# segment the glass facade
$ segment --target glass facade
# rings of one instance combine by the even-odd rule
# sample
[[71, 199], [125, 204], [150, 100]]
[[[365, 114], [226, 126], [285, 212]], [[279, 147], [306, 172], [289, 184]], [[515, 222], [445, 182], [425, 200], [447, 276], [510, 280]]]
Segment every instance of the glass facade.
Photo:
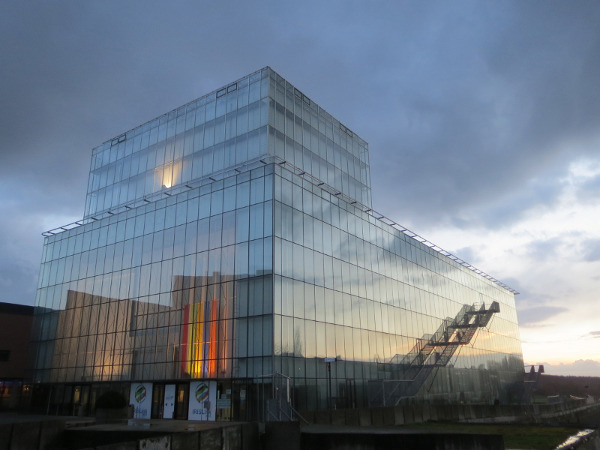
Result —
[[[129, 392], [134, 382], [153, 387], [151, 417], [163, 417], [162, 400], [173, 385], [178, 397], [174, 417], [187, 418], [191, 380], [217, 381], [216, 418], [264, 418], [277, 378], [291, 382], [294, 407], [304, 409], [362, 406], [373, 402], [368, 392], [376, 392], [380, 383], [406, 376], [417, 358], [407, 366], [407, 355], [416, 354], [423, 360], [418, 373], [428, 381], [412, 387], [411, 396], [477, 401], [510, 400], [510, 386], [518, 380], [523, 368], [513, 293], [389, 225], [372, 215], [367, 143], [268, 67], [94, 148], [83, 221], [45, 233], [34, 329], [33, 381], [46, 390], [47, 403], [62, 411], [77, 407], [91, 413], [96, 396], [109, 388]], [[479, 321], [466, 340], [465, 336], [476, 305], [489, 311], [484, 327]], [[434, 335], [446, 332], [446, 343], [431, 344]], [[454, 350], [440, 352], [443, 345]], [[498, 311], [489, 308], [495, 301]]]
[[269, 155], [281, 158], [368, 206], [371, 202], [368, 155], [366, 143], [271, 69], [265, 68], [113, 139], [93, 149], [84, 217], [89, 218], [98, 213], [128, 205], [203, 177], [219, 173]]
[[[448, 365], [435, 367], [435, 372], [419, 395], [433, 399], [460, 399], [478, 402], [501, 399], [508, 402], [510, 394], [501, 386], [516, 382], [523, 366], [513, 293], [461, 265], [364, 211], [363, 207], [340, 200], [337, 196], [293, 173], [276, 166], [275, 174], [274, 281], [274, 366], [276, 371], [294, 376], [299, 408], [306, 409], [326, 408], [331, 401], [330, 395], [342, 407], [364, 404], [367, 394], [367, 381], [392, 378], [395, 361], [409, 354], [420, 340], [429, 340], [447, 318], [456, 316], [465, 305], [499, 304], [499, 309], [487, 327], [480, 327], [469, 345], [459, 345]], [[329, 375], [326, 361], [335, 358], [331, 364], [332, 392], [328, 394]]]

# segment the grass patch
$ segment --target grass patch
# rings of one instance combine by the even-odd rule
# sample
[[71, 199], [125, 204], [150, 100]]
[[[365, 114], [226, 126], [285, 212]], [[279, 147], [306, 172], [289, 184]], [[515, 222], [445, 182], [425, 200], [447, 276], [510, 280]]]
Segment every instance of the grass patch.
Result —
[[475, 433], [484, 434], [499, 434], [503, 436], [506, 449], [530, 449], [541, 450], [554, 449], [560, 444], [564, 442], [568, 437], [577, 433], [581, 429], [569, 427], [554, 427], [546, 426], [499, 424], [470, 424], [448, 423], [438, 423], [431, 422], [427, 423], [408, 425], [402, 428], [443, 432]]

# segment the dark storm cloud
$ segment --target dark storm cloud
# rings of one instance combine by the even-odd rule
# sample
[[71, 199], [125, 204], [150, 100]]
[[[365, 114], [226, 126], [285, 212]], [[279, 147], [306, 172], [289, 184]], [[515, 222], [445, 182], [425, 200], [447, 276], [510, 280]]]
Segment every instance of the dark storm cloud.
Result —
[[533, 3], [505, 2], [500, 5], [478, 2], [391, 2], [384, 5], [361, 2], [263, 2], [260, 7], [250, 2], [132, 1], [73, 2], [56, 0], [49, 2], [1, 2], [0, 9], [0, 167], [1, 263], [3, 279], [20, 279], [10, 261], [21, 260], [26, 273], [37, 273], [41, 250], [39, 232], [63, 223], [48, 223], [82, 216], [91, 148], [114, 136], [261, 67], [270, 65], [370, 143], [375, 207], [400, 222], [404, 218], [424, 226], [453, 222], [467, 227], [477, 225], [500, 227], [539, 205], [552, 205], [562, 187], [553, 181], [563, 176], [570, 158], [586, 154], [585, 148], [569, 153], [563, 144], [585, 138], [598, 129], [600, 118], [600, 28], [600, 7], [594, 2], [577, 2], [577, 8], [565, 2]]
[[37, 286], [36, 282], [38, 273], [38, 269], [27, 261], [19, 261], [2, 259], [0, 262], [0, 289], [3, 293], [0, 297], [0, 301], [9, 303], [32, 304], [35, 297], [35, 293]]
[[518, 309], [518, 321], [521, 326], [531, 326], [536, 324], [563, 312], [568, 311], [568, 308], [563, 307], [543, 306], [539, 306], [529, 309]]
[[[229, 78], [240, 75], [237, 63], [234, 69], [223, 51], [219, 63], [215, 66], [215, 53], [219, 53], [217, 43], [224, 46], [218, 20], [209, 20], [214, 11], [210, 8], [188, 8], [189, 12], [176, 7], [166, 8], [161, 2], [82, 2], [78, 3], [57, 1], [23, 5], [12, 4], [12, 9], [3, 14], [3, 61], [9, 61], [2, 69], [3, 80], [1, 93], [3, 104], [12, 106], [3, 109], [0, 123], [4, 147], [2, 154], [2, 172], [10, 171], [10, 163], [19, 164], [23, 159], [23, 150], [39, 159], [40, 168], [50, 162], [49, 171], [60, 174], [69, 173], [74, 159], [87, 168], [90, 148], [117, 134], [190, 100], [194, 83], [200, 84], [200, 94], [215, 88]], [[256, 69], [260, 61], [252, 61], [249, 70]], [[209, 61], [212, 67], [208, 74], [205, 67]], [[86, 172], [78, 171], [85, 183]], [[235, 25], [234, 14], [229, 20]]]
[[[239, 5], [231, 11], [219, 11], [216, 4], [201, 7], [184, 3], [168, 6], [161, 2], [3, 2], [0, 6], [0, 104], [0, 214], [0, 228], [3, 238], [0, 242], [0, 284], [3, 288], [0, 300], [32, 303], [41, 252], [41, 232], [82, 217], [92, 147], [128, 129], [138, 125], [265, 64], [259, 54], [232, 49], [240, 35], [225, 34], [221, 17], [227, 16], [228, 29], [237, 27], [240, 21], [248, 20], [268, 35], [268, 20]], [[254, 44], [263, 47], [265, 43], [260, 36], [254, 38]]]
[[560, 195], [563, 191], [564, 187], [563, 183], [556, 181], [557, 174], [546, 174], [545, 178], [529, 180], [523, 184], [518, 191], [500, 191], [496, 194], [490, 193], [487, 198], [471, 208], [466, 208], [457, 213], [448, 221], [456, 226], [464, 228], [484, 226], [489, 229], [495, 229], [515, 223], [535, 212], [539, 214], [542, 210], [546, 211], [556, 205]]
[[[41, 232], [42, 224], [46, 223], [44, 215], [51, 214], [47, 212], [43, 215], [34, 211], [23, 212], [22, 201], [9, 198], [5, 189], [0, 189], [2, 193], [2, 202], [0, 206], [0, 213], [3, 217], [0, 221], [0, 235], [2, 239], [0, 243], [0, 301], [15, 303], [32, 304], [34, 299], [41, 256], [42, 239]], [[36, 203], [32, 201], [25, 203], [30, 207]], [[53, 199], [46, 197], [46, 201], [53, 202]]]
[[[600, 81], [600, 31], [596, 25], [600, 8], [591, 2], [578, 4], [581, 8], [554, 2], [537, 9], [534, 3], [508, 4], [493, 23], [480, 7], [466, 12], [462, 9], [449, 13], [447, 22], [437, 30], [438, 45], [431, 48], [431, 59], [441, 58], [441, 64], [430, 64], [431, 72], [421, 74], [420, 83], [404, 86], [405, 100], [398, 98], [405, 111], [395, 122], [396, 138], [385, 141], [386, 156], [373, 164], [376, 171], [387, 174], [373, 179], [376, 187], [394, 194], [382, 199], [418, 215], [422, 224], [433, 223], [451, 217], [475, 217], [492, 213], [483, 219], [487, 226], [506, 223], [507, 219], [519, 217], [519, 210], [554, 200], [561, 187], [551, 185], [566, 172], [569, 159], [579, 156], [573, 152], [595, 154], [594, 147], [576, 150], [565, 147], [568, 143], [597, 132], [600, 119], [600, 95], [595, 87]], [[465, 16], [480, 24], [487, 23], [486, 33], [479, 35], [473, 25], [462, 33], [452, 32], [464, 22]], [[531, 178], [538, 178], [549, 197], [527, 196]], [[505, 198], [506, 208], [489, 209], [497, 198]], [[444, 57], [460, 50], [465, 53], [453, 63]], [[405, 187], [397, 196], [393, 183]]]
[[587, 180], [580, 185], [577, 191], [577, 196], [578, 200], [588, 203], [589, 202], [597, 202], [600, 198], [600, 175], [597, 175]]

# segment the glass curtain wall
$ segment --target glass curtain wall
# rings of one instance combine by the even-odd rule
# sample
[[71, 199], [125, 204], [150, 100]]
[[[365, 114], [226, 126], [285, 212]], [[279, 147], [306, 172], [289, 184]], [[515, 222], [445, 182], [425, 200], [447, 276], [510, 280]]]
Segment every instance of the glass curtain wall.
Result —
[[37, 300], [36, 337], [37, 348], [34, 381], [55, 383], [202, 378], [247, 378], [272, 372], [272, 224], [273, 166], [267, 166], [232, 177], [46, 238]]
[[[453, 377], [445, 367], [428, 385], [428, 391], [420, 394], [432, 397], [441, 394], [447, 398], [461, 392], [470, 401], [492, 401], [499, 395], [498, 390], [515, 381], [523, 366], [514, 299], [511, 292], [463, 267], [446, 257], [304, 179], [280, 167], [275, 168], [275, 253], [274, 334], [275, 370], [294, 378], [298, 408], [325, 408], [332, 400], [342, 407], [366, 402], [366, 381], [381, 378], [378, 368], [409, 353], [420, 339], [428, 339], [446, 318], [456, 316], [464, 305], [500, 304], [500, 312], [494, 315], [488, 327], [479, 329], [471, 344], [460, 347], [448, 367], [468, 369]], [[329, 375], [332, 379], [332, 391], [328, 393]]]
[[274, 72], [270, 71], [269, 126], [269, 154], [280, 158], [320, 180], [342, 193], [368, 206], [371, 206], [371, 191], [368, 144], [355, 133], [333, 117], [291, 84]]
[[[46, 234], [36, 304], [34, 382], [73, 387], [55, 394], [69, 399], [94, 397], [89, 383], [155, 382], [156, 392], [165, 392], [160, 383], [170, 379], [183, 406], [190, 379], [237, 380], [260, 383], [277, 373], [292, 378], [296, 407], [303, 409], [365, 405], [367, 380], [386, 378], [380, 368], [411, 352], [419, 342], [435, 332], [446, 318], [455, 316], [467, 305], [499, 303], [500, 310], [469, 346], [461, 346], [451, 364], [439, 370], [423, 395], [432, 396], [461, 392], [471, 400], [483, 400], [523, 371], [513, 294], [364, 212], [371, 204], [368, 144], [271, 69], [265, 68], [106, 142], [93, 150], [84, 220]], [[247, 395], [245, 387], [236, 386], [240, 400]]]
[[[93, 150], [85, 211], [86, 218], [107, 210], [111, 210], [202, 177], [211, 175], [266, 155], [276, 156], [308, 172], [349, 196], [367, 205], [371, 203], [368, 144], [329, 114], [283, 78], [268, 67], [185, 105], [107, 142]], [[269, 141], [267, 148], [267, 121]]]
[[92, 155], [85, 211], [86, 218], [107, 210], [114, 209], [159, 192], [167, 191], [173, 187], [186, 185], [189, 181], [217, 173], [265, 155], [266, 149], [269, 84], [270, 69], [264, 69], [226, 86], [113, 139], [94, 149]]

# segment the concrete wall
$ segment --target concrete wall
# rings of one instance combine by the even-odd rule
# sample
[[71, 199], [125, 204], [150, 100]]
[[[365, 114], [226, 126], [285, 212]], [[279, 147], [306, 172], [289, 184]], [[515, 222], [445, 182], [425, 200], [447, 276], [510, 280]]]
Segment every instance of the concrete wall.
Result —
[[[170, 433], [145, 432], [146, 436], [141, 436], [142, 433], [126, 432], [117, 433], [101, 431], [92, 435], [84, 430], [67, 431], [67, 434], [72, 434], [69, 440], [73, 445], [73, 434], [77, 435], [77, 440], [83, 442], [91, 442], [85, 450], [126, 450], [130, 449], [151, 450], [157, 449], [164, 450], [256, 450], [260, 449], [258, 423], [242, 423], [196, 431]], [[105, 442], [108, 438], [112, 442]]]
[[561, 425], [576, 425], [595, 428], [600, 428], [600, 404], [588, 405], [577, 403], [564, 404], [516, 405], [434, 405], [426, 404], [400, 405], [393, 407], [362, 408], [350, 410], [317, 411], [311, 412], [304, 411], [300, 414], [311, 423], [327, 425], [378, 426], [404, 425], [431, 421], [446, 422], [491, 423], [527, 423]]
[[[0, 424], [0, 450], [42, 450], [56, 448], [82, 448], [100, 450], [150, 450], [154, 449], [169, 450], [234, 450], [277, 449], [296, 450], [317, 448], [328, 449], [346, 448], [358, 450], [403, 445], [407, 448], [413, 448], [413, 444], [419, 443], [418, 448], [435, 448], [440, 443], [435, 439], [451, 440], [454, 448], [503, 448], [502, 440], [492, 436], [453, 435], [443, 434], [437, 436], [426, 434], [405, 434], [386, 432], [375, 432], [365, 427], [385, 427], [430, 421], [484, 423], [503, 422], [549, 424], [566, 424], [598, 428], [600, 424], [600, 404], [579, 406], [559, 404], [555, 405], [496, 406], [476, 405], [447, 405], [435, 406], [422, 404], [418, 405], [327, 411], [303, 413], [304, 417], [314, 423], [330, 426], [315, 431], [315, 427], [301, 428], [297, 422], [269, 423], [265, 424], [265, 433], [261, 438], [258, 423], [223, 424], [219, 427], [176, 433], [141, 431], [99, 431], [87, 430], [83, 427], [64, 430], [64, 422], [58, 420], [24, 423]], [[600, 441], [597, 431], [593, 438], [585, 441], [586, 446], [571, 448], [600, 450]], [[345, 425], [351, 427], [342, 432], [336, 427]]]
[[23, 305], [4, 303], [0, 303], [0, 349], [10, 351], [10, 353], [8, 361], [0, 361], [0, 379], [23, 379], [27, 368], [28, 346], [33, 320], [33, 307]]
[[63, 421], [57, 420], [47, 421], [7, 424], [0, 424], [0, 450], [40, 450], [64, 448], [84, 448], [88, 450], [202, 450], [257, 450], [261, 448], [257, 423], [232, 424], [221, 427], [202, 430], [169, 434], [163, 433], [136, 431], [103, 431], [85, 430], [85, 427], [65, 430]]
[[60, 420], [47, 420], [49, 421], [7, 424], [0, 424], [0, 450], [42, 450], [51, 447], [56, 447], [61, 440], [64, 430], [64, 422]]
[[354, 427], [322, 426], [315, 425], [301, 428], [299, 423], [267, 423], [263, 443], [263, 450], [311, 450], [315, 449], [326, 450], [346, 449], [351, 450], [368, 450], [397, 448], [421, 450], [447, 448], [458, 450], [472, 450], [476, 449], [487, 450], [504, 450], [504, 441], [501, 435], [491, 435], [436, 433], [418, 433], [393, 428], [381, 429]]
[[332, 434], [324, 433], [303, 433], [301, 439], [301, 448], [307, 450], [311, 449], [332, 450], [340, 449], [355, 450], [367, 450], [399, 448], [420, 450], [448, 448], [456, 450], [504, 450], [504, 441], [501, 435], [453, 434], [432, 434], [418, 433], [406, 434], [396, 433], [384, 434], [366, 431], [365, 433]]

